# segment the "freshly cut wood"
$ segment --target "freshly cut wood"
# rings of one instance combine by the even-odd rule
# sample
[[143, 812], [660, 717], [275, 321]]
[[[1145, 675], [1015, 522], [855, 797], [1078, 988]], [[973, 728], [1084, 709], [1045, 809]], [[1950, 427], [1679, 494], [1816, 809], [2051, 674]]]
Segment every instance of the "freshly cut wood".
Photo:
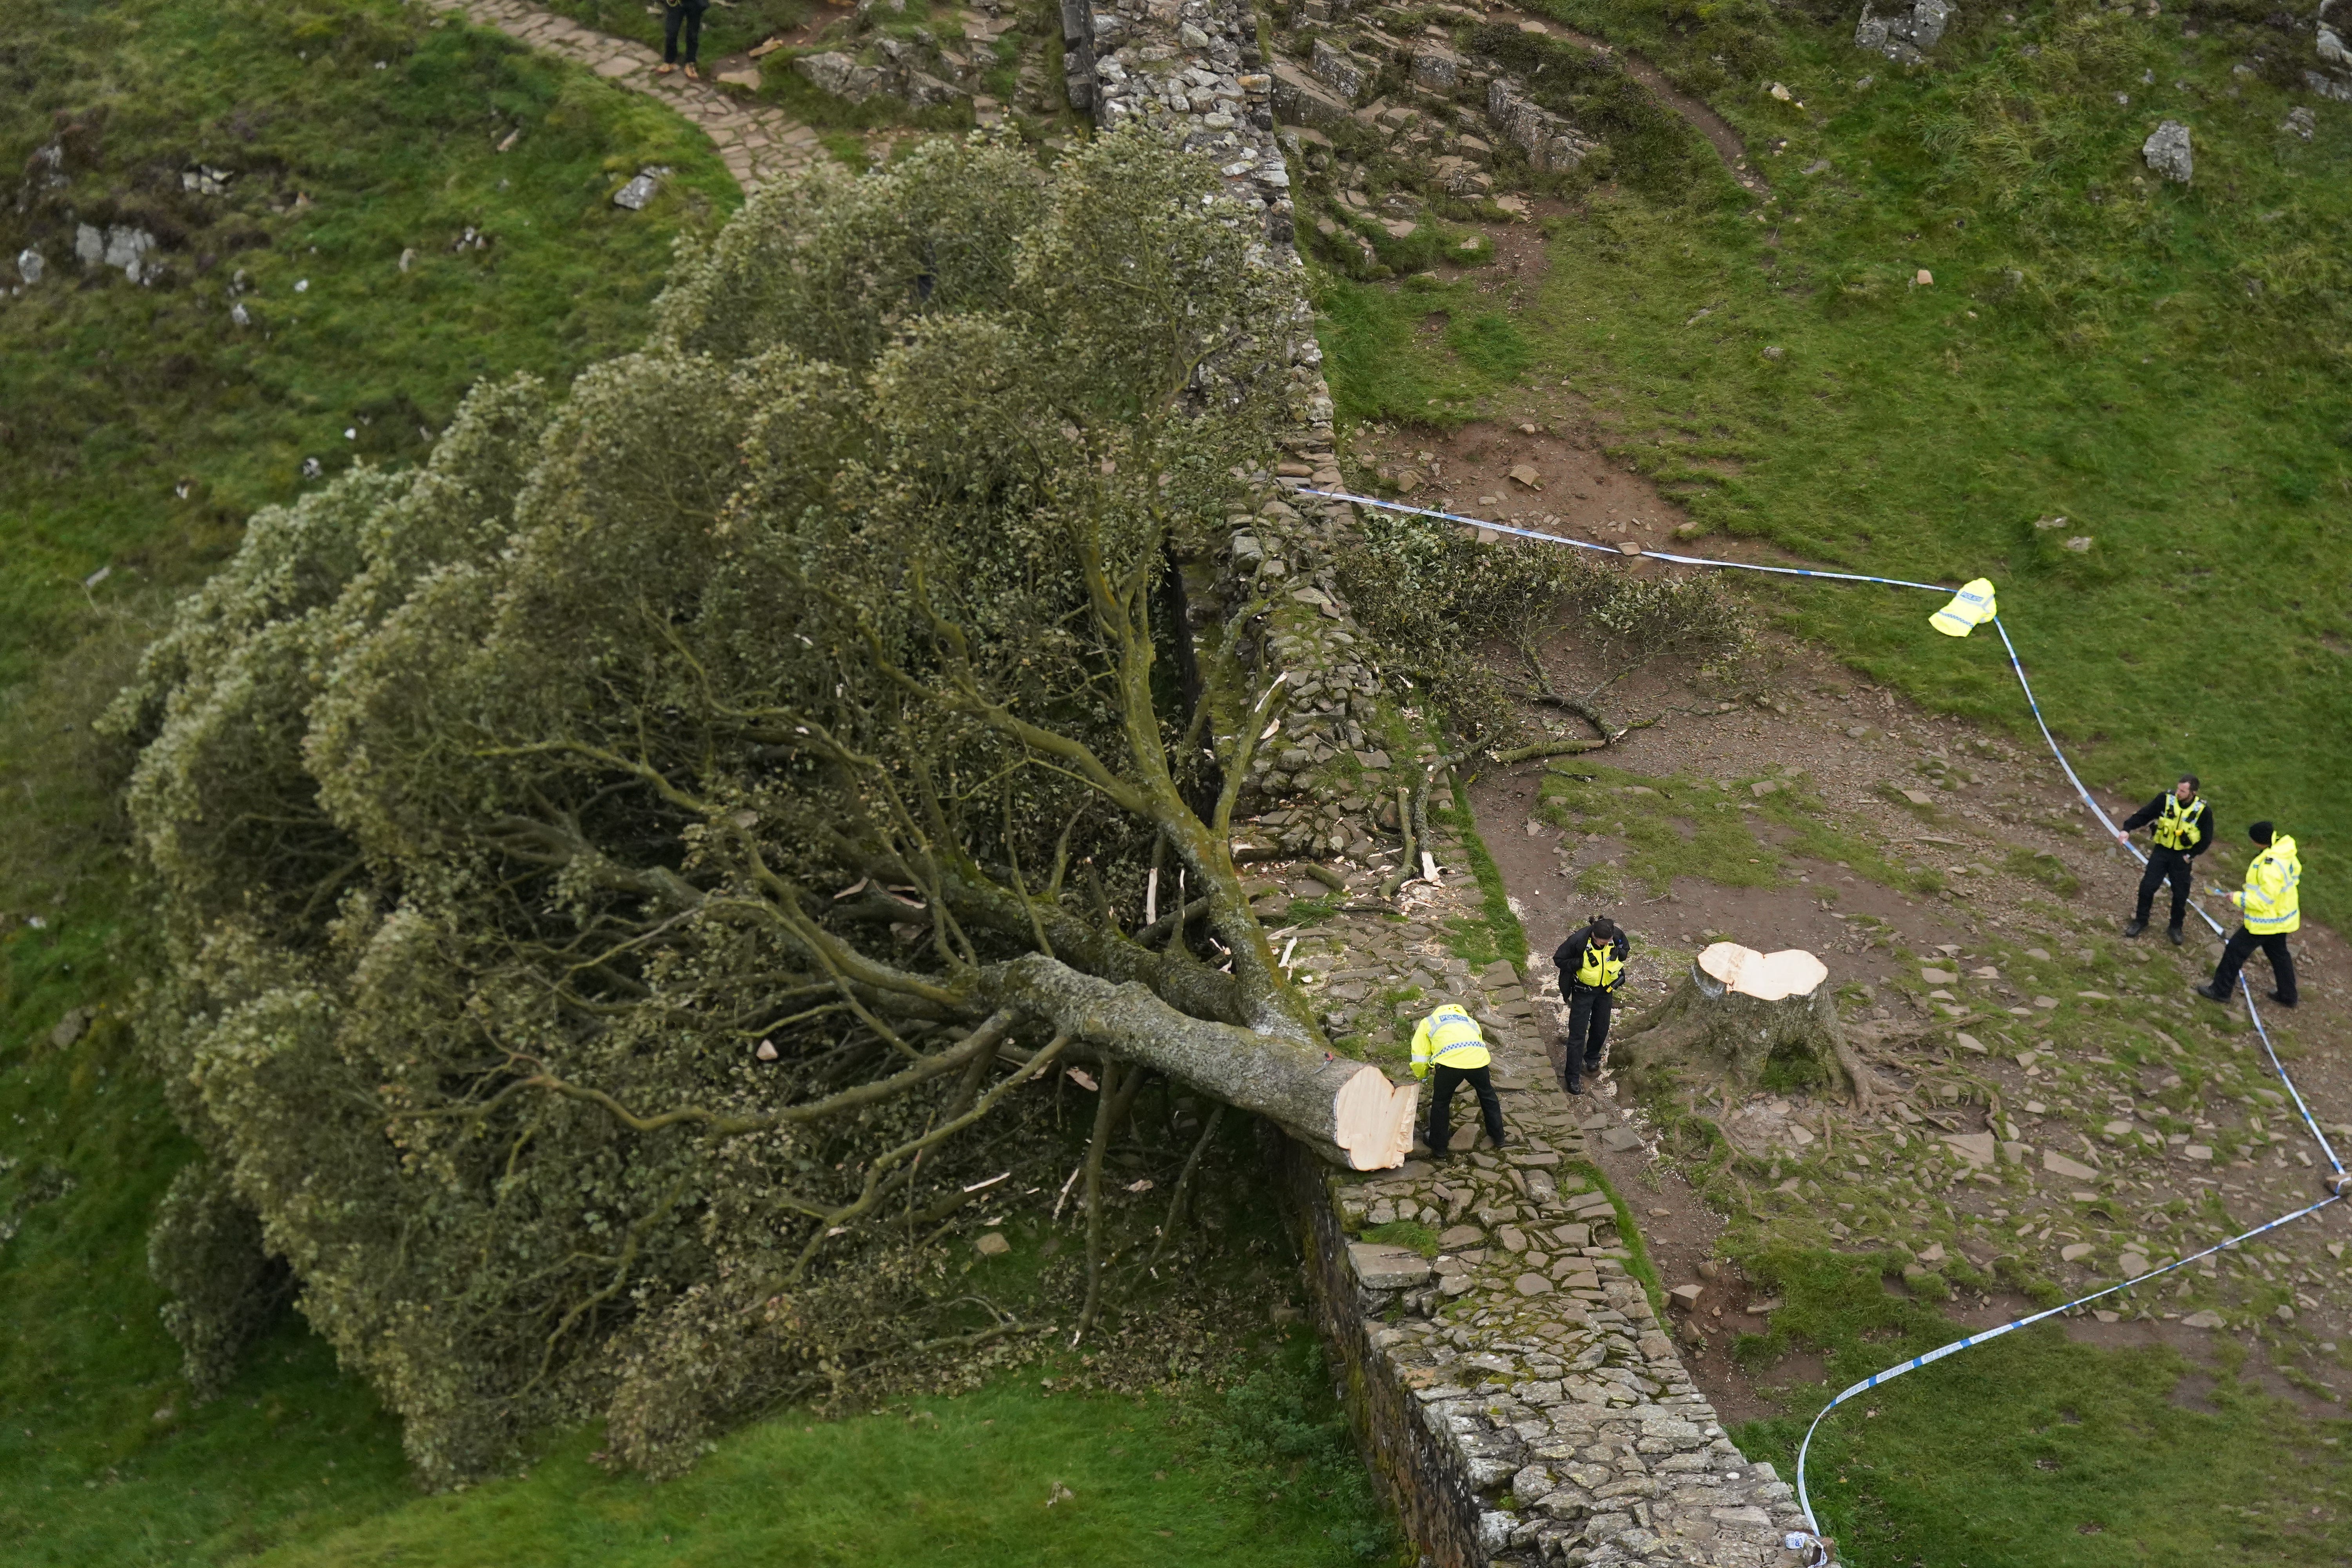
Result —
[[1844, 1040], [1825, 965], [1814, 954], [1796, 949], [1765, 953], [1726, 941], [1701, 952], [1676, 991], [1612, 1040], [1612, 1052], [1618, 1072], [1640, 1090], [1695, 1081], [1742, 1091], [1760, 1086], [1791, 1089], [1812, 1086], [1839, 1089], [1866, 1102], [1872, 1079]]
[[1765, 954], [1730, 942], [1714, 943], [1697, 956], [1697, 966], [1728, 990], [1768, 1002], [1811, 994], [1827, 976], [1827, 967], [1816, 956], [1801, 950], [1789, 950]]
[[1374, 1066], [1329, 1054], [1289, 1032], [1281, 1017], [1269, 1016], [1256, 1028], [1196, 1018], [1171, 1006], [1141, 984], [1108, 982], [1037, 953], [1009, 964], [1004, 996], [1113, 1058], [1154, 1068], [1238, 1110], [1268, 1117], [1326, 1159], [1354, 1170], [1387, 1169], [1402, 1164], [1412, 1150], [1419, 1086], [1393, 1083]]

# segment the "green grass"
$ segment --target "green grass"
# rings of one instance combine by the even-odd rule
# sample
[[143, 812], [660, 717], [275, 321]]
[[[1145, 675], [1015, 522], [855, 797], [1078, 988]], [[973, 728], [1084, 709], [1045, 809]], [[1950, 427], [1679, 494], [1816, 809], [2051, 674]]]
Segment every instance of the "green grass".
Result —
[[1483, 923], [1459, 919], [1448, 921], [1448, 944], [1454, 956], [1481, 968], [1501, 957], [1524, 971], [1529, 955], [1523, 927], [1512, 909], [1502, 874], [1476, 830], [1466, 784], [1456, 775], [1453, 784], [1453, 809], [1433, 799], [1429, 808], [1433, 822], [1452, 828], [1461, 842], [1480, 888]]
[[1461, 285], [1391, 289], [1318, 270], [1312, 275], [1312, 289], [1328, 374], [1339, 413], [1343, 420], [1396, 419], [1441, 426], [1458, 423], [1502, 384], [1496, 377], [1448, 349], [1441, 353], [1438, 347], [1451, 332], [1450, 310], [1466, 305], [1475, 309], [1475, 295]]
[[1439, 1233], [1433, 1228], [1417, 1220], [1397, 1220], [1365, 1230], [1360, 1239], [1370, 1242], [1410, 1249], [1428, 1258], [1435, 1258], [1439, 1250]]
[[[2189, 1363], [2167, 1350], [2102, 1351], [2068, 1342], [2056, 1325], [2043, 1325], [1955, 1355], [1852, 1400], [1822, 1424], [1808, 1458], [1809, 1489], [1822, 1526], [1840, 1540], [1842, 1559], [1870, 1565], [2102, 1568], [2106, 1564], [2175, 1563], [2320, 1564], [2342, 1562], [2352, 1548], [2352, 1510], [2341, 1448], [2352, 1422], [2311, 1420], [2223, 1371], [2205, 1395], [2210, 1413], [2174, 1400]], [[1759, 1366], [1792, 1347], [1825, 1352], [1825, 1381], [1791, 1391], [1791, 1416], [1743, 1425], [1733, 1436], [1748, 1456], [1770, 1459], [1793, 1481], [1795, 1450], [1813, 1413], [1838, 1388], [1965, 1333], [1927, 1304], [1885, 1294], [1879, 1277], [1891, 1259], [1783, 1249], [1745, 1258], [1749, 1275], [1784, 1298], [1770, 1331], [1742, 1349]]]
[[258, 1560], [269, 1568], [426, 1562], [441, 1568], [508, 1565], [782, 1563], [833, 1568], [931, 1561], [973, 1565], [1237, 1564], [1248, 1568], [1320, 1568], [1396, 1558], [1387, 1530], [1368, 1507], [1369, 1487], [1332, 1403], [1310, 1332], [1297, 1328], [1274, 1361], [1225, 1394], [1179, 1398], [1042, 1391], [1034, 1375], [1011, 1378], [959, 1399], [917, 1399], [886, 1411], [830, 1424], [786, 1415], [743, 1430], [684, 1479], [658, 1486], [605, 1473], [592, 1462], [589, 1435], [565, 1437], [523, 1478], [422, 1500]]
[[[1725, 205], [1714, 174], [1677, 190], [1598, 189], [1555, 227], [1547, 275], [1514, 315], [1535, 356], [1517, 387], [1487, 377], [1438, 335], [1404, 330], [1424, 297], [1369, 300], [1328, 281], [1321, 289], [1336, 403], [1347, 420], [1477, 412], [1550, 422], [1591, 411], [1614, 457], [1654, 476], [1706, 530], [1767, 539], [1807, 559], [1846, 569], [1955, 582], [1988, 574], [2053, 726], [2087, 778], [2143, 799], [2156, 781], [2192, 768], [2232, 822], [2267, 816], [2291, 827], [2306, 851], [2306, 901], [2317, 918], [2341, 917], [2345, 879], [2327, 873], [2352, 797], [2339, 739], [2352, 724], [2352, 566], [2328, 527], [2352, 498], [2352, 426], [2342, 393], [2352, 347], [2352, 274], [2326, 237], [2352, 222], [2352, 119], [2326, 104], [2312, 143], [2278, 131], [2294, 92], [2229, 68], [2248, 57], [2300, 62], [2304, 42], [2205, 12], [2187, 40], [2179, 18], [2037, 9], [2011, 30], [1990, 10], [1969, 13], [1929, 71], [1905, 72], [1850, 48], [1851, 16], [1548, 0], [1563, 21], [1637, 47], [1709, 99], [1740, 130], [1776, 196], [1769, 206]], [[1799, 629], [1932, 705], [2036, 740], [1997, 638], [1944, 639], [1927, 631], [1927, 595], [1866, 587], [1757, 584]], [[2138, 142], [2163, 114], [2189, 124], [2200, 161], [2193, 187], [2160, 183], [2139, 162]], [[1762, 94], [1781, 79], [1805, 109]]]
[[[0, 687], [15, 686], [115, 610], [190, 578], [224, 556], [251, 510], [297, 493], [306, 457], [331, 474], [356, 461], [415, 461], [475, 379], [524, 370], [559, 380], [640, 331], [678, 232], [714, 225], [740, 198], [700, 133], [657, 105], [455, 21], [440, 26], [395, 0], [227, 0], [199, 5], [170, 0], [25, 0], [0, 18], [0, 147], [16, 168], [68, 125], [62, 188], [28, 184], [29, 206], [0, 213], [0, 253], [37, 246], [49, 262], [46, 281], [0, 303], [0, 529], [10, 567], [0, 585]], [[74, 221], [143, 226], [163, 240], [164, 279], [139, 289], [110, 268], [89, 282], [73, 259]], [[609, 198], [642, 165], [676, 171], [652, 206], [632, 215]], [[183, 191], [179, 173], [200, 163], [234, 174], [224, 197]], [[458, 248], [469, 228], [489, 243]], [[253, 324], [230, 323], [240, 301]]]

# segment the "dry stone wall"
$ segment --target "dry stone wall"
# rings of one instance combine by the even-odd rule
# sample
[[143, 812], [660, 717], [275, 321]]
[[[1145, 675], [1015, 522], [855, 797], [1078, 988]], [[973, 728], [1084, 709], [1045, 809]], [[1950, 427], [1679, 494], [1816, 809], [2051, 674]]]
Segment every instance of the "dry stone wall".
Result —
[[[1439, 999], [1470, 1005], [1489, 1037], [1514, 1146], [1350, 1178], [1291, 1146], [1278, 1152], [1292, 1219], [1307, 1251], [1321, 1330], [1338, 1352], [1360, 1440], [1426, 1561], [1437, 1567], [1648, 1563], [1781, 1568], [1799, 1560], [1780, 1542], [1800, 1522], [1786, 1484], [1740, 1454], [1689, 1378], [1617, 1234], [1622, 1216], [1583, 1159], [1590, 1137], [1628, 1147], [1639, 1135], [1600, 1099], [1570, 1100], [1557, 1089], [1545, 1047], [1559, 1023], [1555, 979], [1497, 962], [1478, 970], [1452, 952], [1449, 932], [1486, 916], [1465, 845], [1443, 829], [1429, 847], [1440, 871], [1383, 901], [1379, 888], [1402, 847], [1380, 819], [1397, 785], [1418, 784], [1437, 750], [1416, 727], [1400, 723], [1403, 689], [1391, 686], [1342, 595], [1333, 568], [1359, 522], [1352, 507], [1300, 492], [1340, 482], [1302, 294], [1297, 374], [1317, 380], [1304, 395], [1314, 410], [1230, 529], [1228, 552], [1195, 574], [1187, 605], [1202, 627], [1251, 601], [1269, 605], [1244, 653], [1291, 689], [1282, 725], [1254, 763], [1235, 850], [1268, 869], [1249, 889], [1277, 923], [1297, 898], [1330, 898], [1339, 912], [1275, 932], [1286, 963], [1319, 1005], [1326, 1027], [1400, 1072], [1398, 1044]], [[1140, 118], [1213, 156], [1265, 215], [1276, 250], [1288, 205], [1274, 129], [1278, 92], [1245, 50], [1247, 13], [1195, 0], [1142, 7], [1125, 1], [1095, 9], [1096, 113], [1104, 124]], [[1402, 1219], [1437, 1235], [1436, 1256], [1370, 1238]], [[1475, 1102], [1464, 1098], [1456, 1120], [1475, 1126]]]
[[[1441, 998], [1468, 1004], [1490, 1039], [1510, 1145], [1497, 1153], [1476, 1132], [1475, 1102], [1456, 1101], [1454, 1157], [1439, 1163], [1420, 1155], [1397, 1171], [1342, 1175], [1293, 1147], [1278, 1152], [1286, 1204], [1306, 1252], [1320, 1329], [1339, 1354], [1349, 1407], [1368, 1458], [1428, 1563], [1445, 1568], [1552, 1563], [1675, 1563], [1787, 1568], [1801, 1560], [1781, 1542], [1802, 1525], [1789, 1488], [1770, 1467], [1742, 1456], [1690, 1379], [1623, 1243], [1624, 1215], [1585, 1159], [1591, 1142], [1633, 1149], [1640, 1136], [1605, 1098], [1569, 1099], [1557, 1089], [1545, 1042], [1559, 1023], [1556, 982], [1499, 961], [1477, 970], [1448, 951], [1448, 928], [1480, 916], [1481, 894], [1458, 839], [1439, 837], [1440, 880], [1406, 889], [1397, 918], [1371, 906], [1377, 868], [1343, 861], [1349, 910], [1297, 935], [1291, 961], [1335, 1035], [1394, 1038]], [[1398, 1242], [1402, 1221], [1436, 1236], [1435, 1255]]]

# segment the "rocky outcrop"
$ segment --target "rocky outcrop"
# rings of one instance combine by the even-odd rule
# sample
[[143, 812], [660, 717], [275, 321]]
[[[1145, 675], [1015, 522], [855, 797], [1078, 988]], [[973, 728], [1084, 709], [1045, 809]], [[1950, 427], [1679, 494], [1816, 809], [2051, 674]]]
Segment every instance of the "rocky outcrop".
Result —
[[1571, 170], [1600, 145], [1598, 142], [1579, 132], [1565, 118], [1543, 109], [1526, 99], [1515, 82], [1498, 76], [1487, 83], [1486, 113], [1488, 121], [1504, 137], [1527, 153], [1530, 166], [1542, 173]]
[[1876, 52], [1899, 64], [1922, 64], [1958, 12], [1948, 0], [1917, 0], [1906, 9], [1899, 6], [1882, 15], [1866, 0], [1854, 34], [1854, 46]]
[[119, 269], [132, 283], [152, 284], [163, 275], [167, 266], [157, 250], [157, 237], [144, 228], [116, 224], [102, 230], [87, 223], [76, 226], [74, 244], [76, 258], [87, 272], [102, 267]]
[[861, 102], [882, 89], [883, 73], [877, 67], [861, 64], [856, 57], [840, 51], [828, 51], [796, 58], [793, 62], [793, 69], [823, 91], [853, 103]]
[[2319, 62], [2318, 68], [2305, 71], [2305, 86], [2323, 98], [2352, 103], [2352, 45], [2347, 45], [2345, 33], [2352, 28], [2352, 8], [2343, 0], [2321, 0], [2315, 22], [2315, 47]]

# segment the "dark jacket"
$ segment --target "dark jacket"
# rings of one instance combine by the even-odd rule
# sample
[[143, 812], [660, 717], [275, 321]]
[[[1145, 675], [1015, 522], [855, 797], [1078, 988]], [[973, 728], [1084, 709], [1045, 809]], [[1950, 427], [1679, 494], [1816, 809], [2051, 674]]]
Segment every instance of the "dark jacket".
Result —
[[[2200, 837], [2197, 843], [2179, 852], [2191, 860], [2202, 853], [2218, 837], [2218, 822], [2210, 804], [2207, 803], [2205, 810], [2198, 825]], [[2164, 800], [2173, 792], [2167, 790], [2160, 793], [2139, 810], [2125, 820], [2121, 826], [2124, 831], [2129, 832], [2155, 822], [2162, 814]]]
[[[1565, 994], [1575, 986], [1575, 975], [1582, 962], [1583, 954], [1592, 936], [1593, 927], [1589, 923], [1570, 933], [1554, 953], [1553, 961], [1559, 973], [1561, 992]], [[1613, 957], [1622, 962], [1630, 956], [1630, 941], [1621, 931], [1613, 943]]]

